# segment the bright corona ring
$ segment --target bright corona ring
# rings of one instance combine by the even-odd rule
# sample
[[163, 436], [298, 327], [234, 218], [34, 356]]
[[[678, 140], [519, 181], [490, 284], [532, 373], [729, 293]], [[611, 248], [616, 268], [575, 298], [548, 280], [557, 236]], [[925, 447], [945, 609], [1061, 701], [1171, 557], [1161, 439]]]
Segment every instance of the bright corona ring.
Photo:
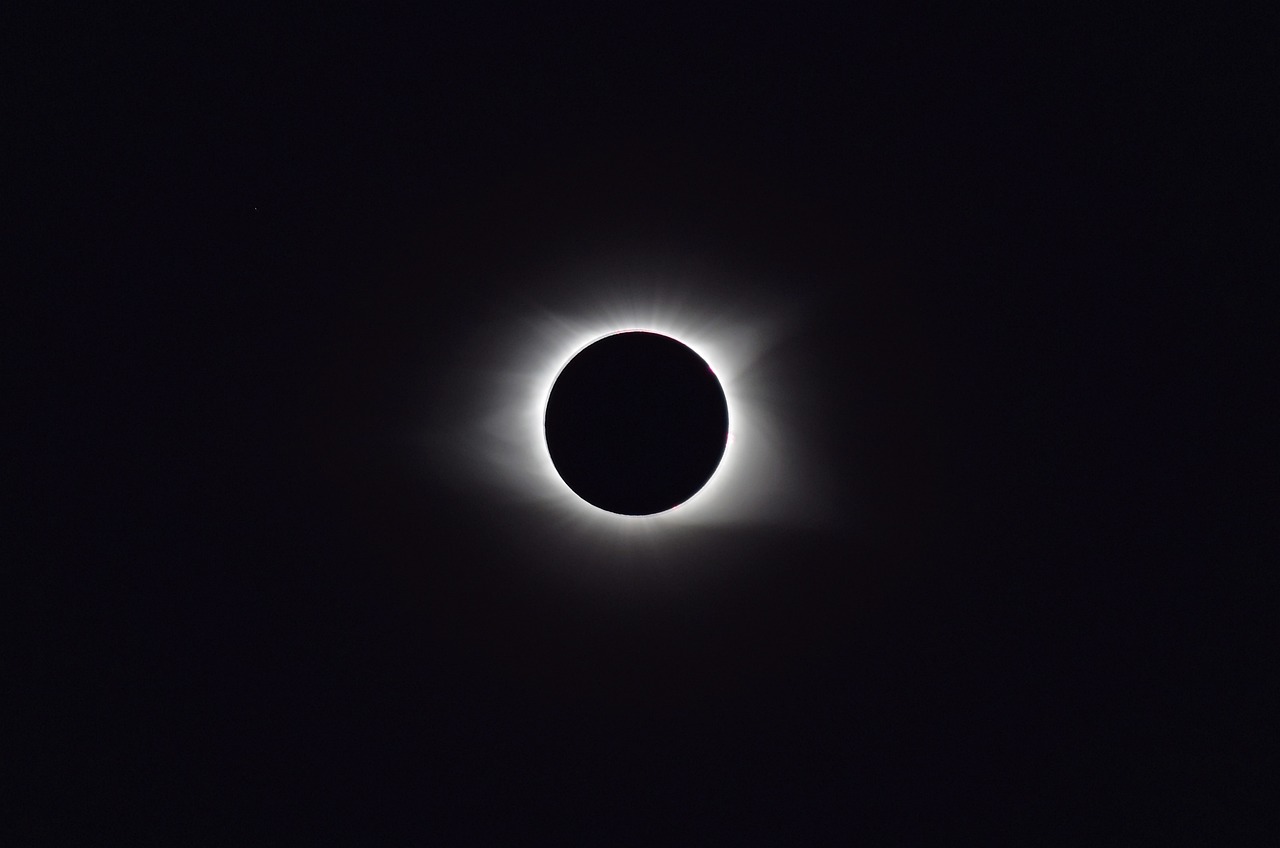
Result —
[[[477, 508], [524, 512], [538, 532], [578, 545], [579, 553], [613, 550], [630, 541], [676, 542], [698, 528], [805, 524], [821, 520], [823, 496], [791, 417], [804, 400], [805, 375], [774, 354], [789, 330], [788, 311], [750, 297], [753, 287], [734, 280], [713, 288], [702, 273], [695, 282], [668, 274], [661, 280], [624, 278], [595, 269], [579, 286], [559, 286], [542, 301], [491, 319], [478, 331], [459, 369], [469, 395], [435, 409], [462, 409], [461, 418], [433, 427], [429, 453], [461, 487], [475, 491]], [[671, 355], [665, 364], [640, 361], [656, 351], [630, 351], [639, 358], [627, 365], [623, 340], [648, 338]], [[702, 401], [695, 386], [650, 377], [660, 370], [703, 371]], [[558, 397], [557, 382], [579, 369], [581, 398]]]

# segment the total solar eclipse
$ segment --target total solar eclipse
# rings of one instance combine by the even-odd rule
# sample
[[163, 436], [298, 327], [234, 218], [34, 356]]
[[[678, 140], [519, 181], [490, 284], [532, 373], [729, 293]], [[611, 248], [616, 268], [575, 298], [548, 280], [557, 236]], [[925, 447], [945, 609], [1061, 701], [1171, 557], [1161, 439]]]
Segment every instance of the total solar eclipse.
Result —
[[650, 515], [674, 508], [694, 496], [714, 474], [724, 454], [728, 432], [728, 406], [723, 388], [707, 363], [687, 345], [667, 336], [647, 331], [628, 331], [612, 334], [587, 346], [567, 363], [556, 378], [547, 402], [544, 421], [547, 448], [557, 473], [574, 493], [597, 508], [621, 515]]

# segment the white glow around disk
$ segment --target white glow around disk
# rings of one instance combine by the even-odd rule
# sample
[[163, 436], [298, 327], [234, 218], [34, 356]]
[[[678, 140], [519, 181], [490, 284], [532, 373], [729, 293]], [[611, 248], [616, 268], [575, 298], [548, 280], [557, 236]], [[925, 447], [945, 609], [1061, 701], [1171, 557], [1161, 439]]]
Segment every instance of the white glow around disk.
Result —
[[[702, 529], [733, 526], [810, 523], [823, 514], [821, 489], [792, 417], [809, 382], [777, 348], [794, 329], [794, 311], [759, 295], [760, 289], [737, 281], [695, 282], [691, 275], [619, 274], [596, 268], [559, 287], [531, 286], [528, 304], [505, 304], [508, 313], [481, 325], [465, 358], [460, 426], [439, 429], [429, 448], [459, 484], [473, 491], [484, 503], [526, 511], [538, 526], [602, 551], [649, 541], [666, 543]], [[729, 434], [722, 462], [702, 490], [674, 509], [648, 516], [622, 516], [583, 501], [558, 475], [545, 442], [544, 417], [549, 393], [561, 369], [582, 349], [606, 335], [635, 330], [660, 333], [687, 345], [707, 362], [722, 385], [728, 405]]]

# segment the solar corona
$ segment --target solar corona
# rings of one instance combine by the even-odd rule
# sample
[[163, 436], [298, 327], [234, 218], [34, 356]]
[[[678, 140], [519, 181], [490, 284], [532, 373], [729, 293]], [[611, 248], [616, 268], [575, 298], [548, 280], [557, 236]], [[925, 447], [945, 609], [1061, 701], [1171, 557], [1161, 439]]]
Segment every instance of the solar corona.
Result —
[[826, 483], [797, 421], [812, 392], [803, 361], [786, 355], [803, 309], [773, 296], [761, 282], [707, 269], [621, 272], [605, 263], [549, 271], [560, 279], [530, 280], [537, 295], [478, 316], [468, 342], [460, 350], [453, 388], [441, 388], [427, 414], [423, 457], [451, 480], [478, 517], [500, 515], [518, 520], [528, 544], [555, 548], [566, 561], [611, 570], [604, 559], [628, 552], [660, 554], [667, 563], [683, 562], [720, 529], [806, 526], [825, 521]]

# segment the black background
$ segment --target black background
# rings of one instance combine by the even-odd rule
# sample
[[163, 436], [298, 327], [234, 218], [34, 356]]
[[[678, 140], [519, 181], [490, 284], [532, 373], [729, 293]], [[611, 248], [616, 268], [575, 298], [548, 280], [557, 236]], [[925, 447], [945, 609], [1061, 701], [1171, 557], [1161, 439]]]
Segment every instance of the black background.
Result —
[[[1256, 250], [1274, 228], [1274, 63], [1274, 21], [1191, 16], [878, 13], [866, 7], [705, 11], [640, 4], [522, 9], [470, 4], [453, 11], [406, 6], [347, 14], [169, 10], [158, 17], [98, 12], [15, 21], [28, 46], [10, 56], [11, 236], [35, 285], [7, 296], [6, 419], [18, 428], [6, 468], [13, 608], [2, 822], [9, 844], [287, 844], [301, 840], [377, 845], [957, 843], [1262, 844], [1274, 781], [1273, 650], [1252, 626], [1275, 582], [1263, 410], [1275, 397], [1260, 344], [1273, 319], [1243, 282], [1270, 282]], [[515, 281], [579, 248], [597, 251], [692, 250], [810, 308], [786, 348], [807, 448], [832, 475], [832, 517], [805, 526], [749, 522], [705, 534], [680, 554], [716, 577], [585, 593], [543, 576], [557, 567], [528, 510], [442, 481], [406, 447], [425, 409], [447, 418], [476, 328], [554, 299]]]

